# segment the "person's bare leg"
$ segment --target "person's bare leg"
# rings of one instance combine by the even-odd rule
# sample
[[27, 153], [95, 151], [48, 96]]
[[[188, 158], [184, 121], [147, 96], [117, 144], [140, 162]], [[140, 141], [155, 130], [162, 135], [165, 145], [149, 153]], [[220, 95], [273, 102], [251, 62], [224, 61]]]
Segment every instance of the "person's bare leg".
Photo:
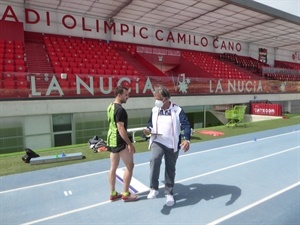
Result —
[[124, 193], [123, 191], [122, 199], [125, 201], [134, 201], [138, 199], [138, 196], [129, 192], [129, 188], [131, 180], [133, 173], [134, 164], [133, 159], [133, 153], [129, 153], [127, 146], [123, 151], [120, 152], [120, 156], [122, 159], [126, 167], [123, 178], [124, 186]]
[[123, 180], [124, 184], [124, 192], [128, 192], [129, 191], [129, 187], [133, 173], [134, 164], [133, 159], [133, 155], [131, 152], [130, 154], [127, 147], [122, 151], [120, 152], [120, 156], [124, 163], [126, 167], [124, 174]]
[[120, 156], [119, 153], [110, 153], [110, 163], [109, 180], [111, 194], [114, 190], [115, 192], [116, 176], [116, 171], [119, 165]]

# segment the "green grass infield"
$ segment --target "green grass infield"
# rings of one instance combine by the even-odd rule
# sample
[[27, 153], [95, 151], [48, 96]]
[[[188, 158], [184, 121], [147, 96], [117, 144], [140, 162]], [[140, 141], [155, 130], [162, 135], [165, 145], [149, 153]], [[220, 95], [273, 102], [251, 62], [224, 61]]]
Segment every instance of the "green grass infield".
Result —
[[[0, 176], [2, 176], [26, 172], [67, 165], [85, 162], [107, 158], [109, 157], [109, 152], [104, 152], [94, 153], [92, 149], [89, 148], [88, 143], [82, 144], [69, 146], [59, 147], [54, 148], [33, 150], [41, 156], [48, 156], [65, 153], [65, 154], [78, 152], [82, 152], [85, 157], [81, 160], [75, 160], [60, 162], [49, 163], [45, 164], [33, 165], [23, 162], [22, 158], [25, 154], [25, 152], [6, 154], [0, 154], [0, 166], [1, 164]], [[201, 142], [219, 139], [228, 137], [235, 136], [267, 130], [288, 126], [300, 124], [300, 115], [288, 114], [278, 119], [246, 123], [240, 126], [234, 127], [221, 126], [205, 128], [196, 130], [193, 134], [191, 139], [191, 143]], [[136, 137], [137, 142], [134, 145], [136, 149], [136, 154], [143, 152], [148, 151], [148, 142], [144, 139], [140, 137]], [[202, 134], [200, 132], [206, 130], [210, 130], [224, 133], [223, 135], [217, 136]]]

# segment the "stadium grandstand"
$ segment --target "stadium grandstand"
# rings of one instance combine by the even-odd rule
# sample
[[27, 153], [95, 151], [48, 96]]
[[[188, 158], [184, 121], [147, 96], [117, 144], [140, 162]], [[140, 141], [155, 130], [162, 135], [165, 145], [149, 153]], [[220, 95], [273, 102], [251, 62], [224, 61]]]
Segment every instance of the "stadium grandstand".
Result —
[[120, 84], [130, 88], [130, 98], [126, 106], [130, 118], [129, 122], [130, 128], [145, 126], [153, 101], [153, 87], [160, 84], [165, 85], [171, 92], [173, 101], [184, 107], [194, 129], [218, 125], [225, 123], [224, 111], [236, 104], [247, 104], [247, 121], [253, 121], [253, 115], [272, 116], [282, 116], [283, 112], [300, 113], [299, 97], [300, 87], [300, 47], [299, 34], [300, 18], [254, 1], [234, 0], [188, 0], [184, 1], [172, 0], [121, 0], [117, 1], [71, 0], [1, 0], [0, 5], [0, 131], [0, 153], [21, 151], [26, 147], [37, 149], [66, 145], [86, 143], [94, 134], [105, 138], [107, 129], [106, 108], [113, 98], [113, 88]]

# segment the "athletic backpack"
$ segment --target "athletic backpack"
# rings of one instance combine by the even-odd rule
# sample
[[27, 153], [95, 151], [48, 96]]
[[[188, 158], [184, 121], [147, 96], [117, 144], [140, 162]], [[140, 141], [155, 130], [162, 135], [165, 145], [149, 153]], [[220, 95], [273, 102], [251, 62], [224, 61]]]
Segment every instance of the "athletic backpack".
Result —
[[88, 141], [89, 145], [90, 148], [93, 149], [94, 153], [96, 153], [100, 151], [106, 151], [107, 149], [107, 145], [105, 141], [97, 136], [94, 136], [93, 138]]
[[25, 148], [25, 150], [26, 154], [22, 157], [22, 160], [26, 163], [30, 163], [30, 159], [33, 158], [40, 157], [39, 154], [38, 154], [31, 149], [29, 148]]

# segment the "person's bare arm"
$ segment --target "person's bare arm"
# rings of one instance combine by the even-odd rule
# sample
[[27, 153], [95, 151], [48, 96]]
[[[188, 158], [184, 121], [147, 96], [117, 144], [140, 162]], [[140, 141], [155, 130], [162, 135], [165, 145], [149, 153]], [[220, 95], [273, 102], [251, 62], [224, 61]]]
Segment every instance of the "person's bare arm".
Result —
[[117, 128], [119, 132], [120, 135], [124, 141], [125, 141], [128, 146], [129, 150], [129, 152], [133, 151], [133, 153], [135, 153], [135, 149], [133, 145], [128, 136], [127, 131], [124, 126], [124, 123], [122, 122], [118, 122], [117, 124]]

